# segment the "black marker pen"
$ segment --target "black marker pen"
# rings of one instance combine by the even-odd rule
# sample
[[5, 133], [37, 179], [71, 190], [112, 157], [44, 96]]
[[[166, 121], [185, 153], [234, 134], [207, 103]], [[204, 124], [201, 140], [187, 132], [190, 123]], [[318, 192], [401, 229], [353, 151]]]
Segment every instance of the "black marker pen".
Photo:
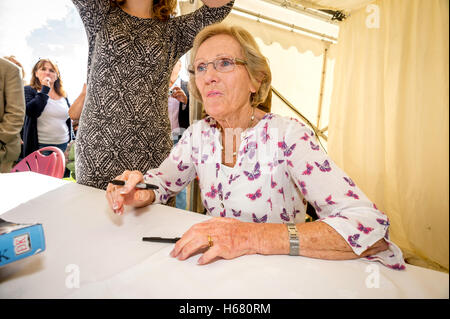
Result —
[[[135, 187], [135, 188], [144, 189], [158, 189], [159, 187], [155, 185], [151, 184], [143, 183], [138, 183]], [[125, 181], [119, 180], [113, 180], [109, 183], [111, 183], [114, 185], [123, 186], [125, 185]]]

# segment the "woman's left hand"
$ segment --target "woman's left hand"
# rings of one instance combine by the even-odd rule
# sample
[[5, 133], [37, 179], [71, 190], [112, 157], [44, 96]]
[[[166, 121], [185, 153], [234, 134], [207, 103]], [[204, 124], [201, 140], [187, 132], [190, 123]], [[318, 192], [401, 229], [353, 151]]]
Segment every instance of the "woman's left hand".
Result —
[[[170, 255], [176, 257], [180, 260], [184, 260], [197, 253], [207, 249], [199, 259], [197, 264], [207, 264], [219, 257], [226, 259], [232, 259], [244, 255], [257, 253], [260, 234], [258, 224], [242, 222], [232, 218], [227, 218], [217, 217], [204, 222], [193, 225], [182, 237], [176, 244]], [[210, 246], [209, 236], [213, 245]]]

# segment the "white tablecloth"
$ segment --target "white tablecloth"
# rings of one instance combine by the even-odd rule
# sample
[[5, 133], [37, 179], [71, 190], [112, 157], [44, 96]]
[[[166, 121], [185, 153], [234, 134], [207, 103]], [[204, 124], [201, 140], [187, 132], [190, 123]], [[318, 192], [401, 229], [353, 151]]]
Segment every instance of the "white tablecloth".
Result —
[[[200, 298], [269, 298], [280, 299], [303, 298], [449, 298], [449, 275], [444, 273], [409, 265], [405, 271], [394, 271], [380, 264], [361, 260], [343, 261], [327, 261], [303, 257], [250, 255], [231, 260], [220, 260], [208, 265], [200, 266], [196, 264], [199, 254], [185, 261], [180, 261], [169, 256], [173, 244], [142, 242], [142, 236], [180, 236], [192, 225], [209, 217], [161, 205], [155, 205], [139, 209], [127, 209], [123, 216], [116, 216], [108, 209], [104, 191], [32, 173], [0, 174], [0, 196], [3, 207], [18, 206], [2, 214], [0, 218], [17, 223], [39, 222], [43, 224], [47, 247], [43, 253], [0, 267], [0, 298]], [[17, 192], [22, 192], [23, 197], [17, 198]], [[26, 187], [37, 191], [25, 191]], [[20, 187], [14, 181], [19, 181]]]

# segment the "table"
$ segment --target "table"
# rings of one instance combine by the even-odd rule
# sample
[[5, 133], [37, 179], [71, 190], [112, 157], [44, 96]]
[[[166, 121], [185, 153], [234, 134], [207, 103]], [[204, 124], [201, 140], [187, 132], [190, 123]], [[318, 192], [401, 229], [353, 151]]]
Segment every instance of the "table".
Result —
[[[0, 174], [0, 190], [2, 206], [10, 210], [1, 212], [1, 218], [9, 221], [23, 223], [38, 222], [43, 224], [47, 247], [43, 253], [0, 267], [0, 298], [190, 298], [207, 299], [211, 298], [232, 299], [246, 298], [259, 299], [335, 298], [449, 298], [449, 274], [409, 265], [404, 272], [392, 270], [380, 264], [363, 260], [331, 261], [280, 255], [270, 256], [252, 255], [230, 260], [220, 260], [208, 265], [200, 266], [196, 264], [199, 255], [180, 261], [169, 256], [173, 244], [142, 242], [142, 236], [179, 236], [193, 224], [206, 220], [207, 216], [162, 205], [155, 205], [138, 209], [127, 208], [123, 216], [114, 215], [108, 208], [104, 191], [34, 173]], [[23, 195], [18, 200], [17, 191]]]

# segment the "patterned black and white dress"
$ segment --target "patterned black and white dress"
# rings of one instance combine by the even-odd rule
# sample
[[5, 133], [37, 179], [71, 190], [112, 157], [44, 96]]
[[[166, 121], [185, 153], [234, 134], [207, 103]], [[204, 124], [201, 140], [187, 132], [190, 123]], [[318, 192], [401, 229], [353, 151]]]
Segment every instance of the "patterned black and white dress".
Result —
[[98, 188], [106, 189], [108, 182], [125, 170], [137, 170], [144, 172], [151, 168], [158, 167], [169, 154], [172, 146], [168, 108], [168, 94], [170, 75], [174, 65], [192, 46], [195, 36], [206, 26], [223, 20], [231, 10], [233, 1], [220, 8], [211, 8], [204, 6], [192, 13], [170, 19], [166, 23], [155, 19], [139, 18], [128, 14], [119, 7], [110, 7], [110, 0], [72, 0], [78, 10], [86, 30], [89, 47], [86, 101], [80, 119], [76, 142], [76, 174], [78, 183]]

